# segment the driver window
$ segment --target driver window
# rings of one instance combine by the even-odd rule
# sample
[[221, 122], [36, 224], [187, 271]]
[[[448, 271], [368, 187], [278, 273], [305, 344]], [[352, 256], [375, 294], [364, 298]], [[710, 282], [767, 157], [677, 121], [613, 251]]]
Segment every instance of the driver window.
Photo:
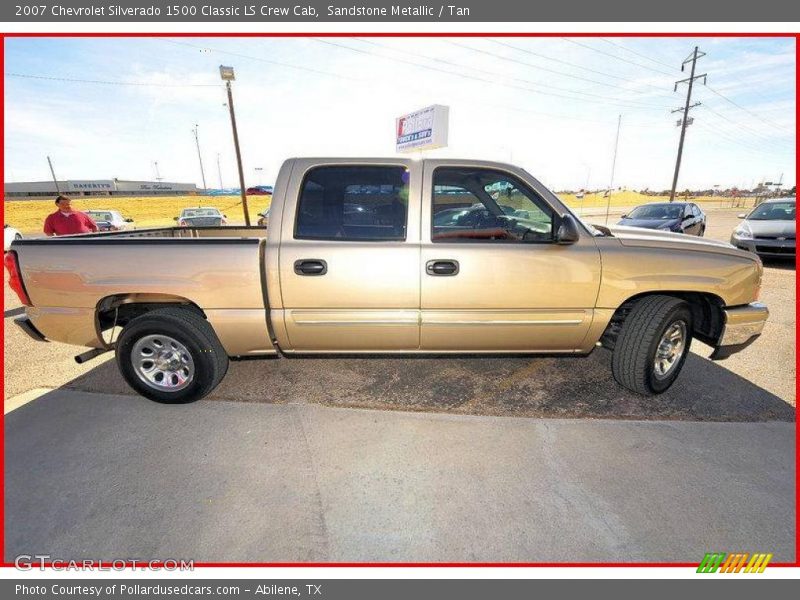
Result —
[[553, 211], [541, 198], [511, 175], [499, 171], [460, 167], [440, 167], [435, 170], [433, 176], [432, 220], [432, 242], [480, 242], [545, 243], [553, 241]]

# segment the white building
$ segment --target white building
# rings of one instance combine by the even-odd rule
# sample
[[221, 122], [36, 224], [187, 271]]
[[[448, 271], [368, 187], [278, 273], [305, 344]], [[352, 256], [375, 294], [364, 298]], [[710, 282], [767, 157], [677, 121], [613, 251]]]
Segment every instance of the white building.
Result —
[[[107, 180], [70, 180], [58, 181], [58, 191], [68, 196], [91, 196], [95, 195], [114, 196], [194, 195], [199, 192], [195, 184], [158, 181], [130, 181], [115, 179]], [[56, 196], [58, 192], [54, 181], [40, 181], [38, 182], [13, 182], [4, 184], [4, 195], [6, 199], [20, 199], [32, 197], [43, 197]]]

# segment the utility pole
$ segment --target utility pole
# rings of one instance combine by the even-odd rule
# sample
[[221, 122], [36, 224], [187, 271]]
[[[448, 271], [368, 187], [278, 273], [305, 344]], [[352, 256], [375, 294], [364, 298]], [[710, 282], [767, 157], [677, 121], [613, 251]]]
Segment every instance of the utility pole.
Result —
[[621, 125], [621, 113], [618, 117], [618, 125], [616, 134], [614, 150], [612, 164], [611, 175], [607, 198], [607, 207], [605, 220], [605, 224], [608, 224], [609, 215], [611, 198], [611, 193], [613, 189], [613, 186], [618, 147], [619, 137]]
[[200, 149], [199, 142], [198, 132], [199, 124], [195, 124], [195, 126], [192, 130], [195, 138], [200, 168], [202, 181], [203, 185], [204, 192], [207, 188], [204, 172], [204, 170], [201, 153]]
[[250, 221], [248, 208], [244, 175], [234, 108], [232, 93], [231, 81], [235, 80], [235, 76], [233, 67], [219, 65], [221, 79], [225, 81], [226, 86], [231, 123], [238, 170], [242, 203], [246, 226], [250, 226]]
[[57, 195], [60, 195], [60, 190], [56, 176], [54, 170], [52, 162], [49, 156], [47, 156], [47, 159], [51, 173], [56, 189]]
[[217, 153], [217, 163], [218, 171], [219, 183], [220, 191], [224, 187], [223, 185], [221, 169], [220, 160], [220, 153]]
[[154, 170], [155, 174], [155, 180], [159, 182], [163, 180], [163, 179], [160, 175], [158, 164], [158, 161], [153, 161]]
[[[682, 63], [681, 69], [682, 73], [685, 69], [686, 64], [691, 63], [691, 68], [690, 77], [676, 82], [674, 86], [674, 92], [677, 91], [678, 85], [682, 83], [688, 83], [686, 101], [682, 110], [683, 116], [680, 122], [681, 127], [681, 131], [677, 156], [670, 196], [670, 202], [674, 201], [675, 197], [682, 156], [686, 130], [690, 123], [689, 114], [689, 110], [700, 104], [691, 105], [691, 97], [694, 80], [702, 78], [705, 85], [707, 74], [695, 75], [696, 65], [697, 60], [706, 54], [699, 51], [699, 47], [695, 46], [693, 53], [686, 59]], [[676, 109], [675, 113], [682, 109]]]

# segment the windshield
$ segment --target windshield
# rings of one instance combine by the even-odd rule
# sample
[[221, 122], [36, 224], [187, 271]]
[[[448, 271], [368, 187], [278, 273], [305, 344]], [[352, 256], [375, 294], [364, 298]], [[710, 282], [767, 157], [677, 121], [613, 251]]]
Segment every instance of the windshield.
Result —
[[218, 209], [214, 208], [198, 208], [194, 209], [183, 209], [181, 216], [185, 218], [202, 217], [219, 217], [220, 213]]
[[749, 220], [767, 220], [790, 221], [795, 220], [795, 201], [788, 201], [784, 202], [773, 202], [761, 204], [753, 210], [747, 218]]
[[657, 219], [668, 220], [681, 218], [684, 209], [683, 205], [657, 204], [653, 205], [646, 205], [637, 207], [627, 215], [627, 219]]
[[87, 211], [87, 213], [93, 220], [98, 221], [112, 221], [113, 219], [112, 213], [108, 212], [98, 211]]

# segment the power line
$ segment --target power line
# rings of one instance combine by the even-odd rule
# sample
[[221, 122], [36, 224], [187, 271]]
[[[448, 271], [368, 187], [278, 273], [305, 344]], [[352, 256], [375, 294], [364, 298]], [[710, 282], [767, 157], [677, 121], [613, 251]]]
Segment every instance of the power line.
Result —
[[[461, 43], [447, 40], [448, 44], [493, 57], [506, 61], [515, 63], [558, 75], [603, 86], [621, 89], [627, 92], [631, 92], [630, 88], [614, 84], [567, 73], [533, 64], [528, 62], [521, 61], [510, 57], [504, 56], [478, 48]], [[579, 92], [584, 93], [588, 94], [588, 92]]]
[[785, 131], [785, 128], [769, 120], [765, 119], [756, 113], [732, 100], [720, 92], [708, 86], [705, 87], [710, 91], [732, 105], [747, 113], [765, 123], [782, 131]]
[[207, 88], [212, 87], [217, 88], [222, 87], [218, 84], [199, 84], [177, 83], [162, 83], [140, 82], [99, 80], [95, 80], [49, 76], [6, 72], [5, 76], [10, 77], [41, 80], [94, 84], [145, 87], [190, 87]]
[[608, 39], [604, 38], [598, 38], [602, 41], [606, 43], [619, 48], [640, 57], [653, 62], [662, 66], [665, 66], [673, 70], [674, 66], [665, 62], [655, 59], [647, 55], [638, 52], [630, 48], [612, 41]]
[[580, 42], [578, 42], [569, 38], [564, 37], [560, 39], [568, 42], [604, 55], [638, 67], [647, 69], [667, 76], [672, 77], [673, 73], [667, 72], [623, 58], [615, 54], [610, 53]]
[[[596, 100], [587, 99], [534, 89], [527, 88], [484, 78], [468, 74], [439, 68], [399, 58], [377, 54], [373, 52], [324, 39], [316, 38], [310, 38], [317, 42], [366, 55], [377, 56], [384, 59], [461, 78], [517, 89], [531, 93], [562, 98], [570, 100], [596, 103]], [[665, 106], [640, 103], [633, 101], [626, 101], [616, 98], [547, 85], [523, 80], [540, 88], [554, 89], [577, 95], [591, 96], [595, 98], [601, 98], [619, 106], [634, 108], [664, 109]], [[462, 65], [457, 65], [461, 68], [468, 68]]]
[[[534, 56], [568, 66], [574, 68], [590, 72], [594, 74], [627, 82], [637, 85], [644, 85], [663, 92], [663, 88], [656, 85], [645, 82], [640, 82], [624, 77], [601, 71], [552, 57], [539, 53], [498, 40], [494, 39], [487, 39], [487, 41]], [[628, 88], [622, 88], [628, 91], [633, 91]]]
[[357, 78], [331, 72], [273, 60], [226, 50], [222, 50], [205, 46], [200, 46], [186, 42], [178, 41], [165, 38], [155, 38], [167, 43], [193, 48], [201, 50], [209, 50], [216, 53], [252, 60], [286, 68], [298, 70], [341, 79], [358, 80]]

